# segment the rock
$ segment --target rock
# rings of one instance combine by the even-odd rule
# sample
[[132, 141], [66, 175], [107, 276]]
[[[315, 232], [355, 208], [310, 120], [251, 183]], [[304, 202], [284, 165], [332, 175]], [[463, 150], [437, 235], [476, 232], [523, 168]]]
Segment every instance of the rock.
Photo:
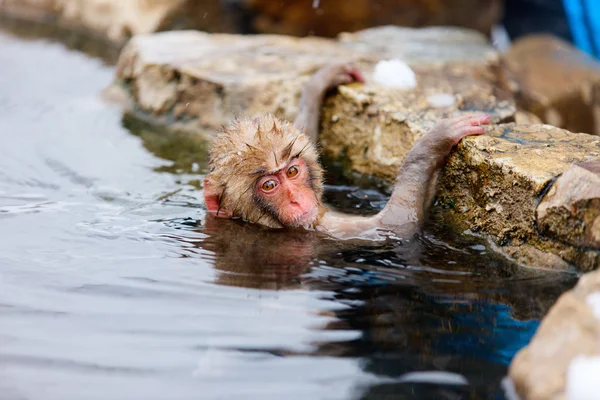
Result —
[[[322, 117], [320, 140], [326, 155], [333, 159], [343, 159], [356, 172], [389, 181], [393, 181], [404, 158], [421, 134], [435, 125], [439, 120], [457, 113], [477, 110], [490, 113], [494, 122], [510, 121], [514, 118], [515, 106], [511, 97], [497, 87], [492, 73], [486, 69], [486, 64], [481, 64], [477, 67], [459, 63], [446, 63], [441, 65], [419, 64], [412, 66], [417, 76], [418, 86], [410, 90], [395, 90], [372, 84], [360, 85], [356, 84], [340, 87], [337, 95], [326, 99]], [[434, 100], [440, 96], [455, 99], [441, 107]], [[368, 80], [370, 76], [370, 69], [364, 72]]]
[[530, 111], [540, 117], [544, 122], [576, 132], [600, 134], [600, 62], [560, 39], [547, 35], [533, 35], [517, 40], [504, 57], [503, 62], [506, 69], [508, 80], [514, 80], [517, 85], [517, 98], [520, 108]]
[[322, 118], [320, 139], [327, 156], [333, 159], [343, 158], [353, 171], [385, 180], [393, 180], [405, 156], [421, 134], [441, 119], [456, 113], [476, 110], [489, 112], [495, 122], [514, 120], [516, 108], [512, 96], [497, 81], [496, 69], [499, 58], [484, 36], [465, 29], [431, 28], [414, 29], [391, 27], [379, 27], [365, 30], [357, 33], [340, 35], [340, 41], [344, 47], [356, 51], [373, 51], [382, 59], [398, 58], [408, 63], [416, 75], [417, 87], [407, 90], [399, 90], [382, 86], [372, 79], [373, 68], [369, 65], [363, 70], [368, 83], [364, 85], [357, 84], [340, 87], [336, 96], [331, 96], [326, 100]]
[[[251, 114], [272, 112], [280, 117], [290, 120], [294, 118], [303, 84], [318, 68], [327, 63], [344, 59], [357, 61], [369, 77], [375, 63], [379, 60], [397, 55], [418, 66], [429, 88], [422, 96], [441, 94], [459, 95], [456, 103], [468, 108], [481, 107], [487, 110], [498, 101], [489, 99], [495, 77], [493, 67], [499, 58], [481, 34], [456, 28], [407, 29], [384, 27], [342, 37], [341, 41], [322, 38], [296, 38], [273, 35], [240, 36], [232, 35], [210, 35], [199, 32], [170, 32], [134, 37], [122, 52], [117, 68], [116, 86], [122, 88], [135, 106], [144, 116], [159, 121], [190, 129], [215, 129], [228, 122], [240, 113]], [[354, 96], [369, 96], [369, 90], [379, 90], [375, 85], [368, 89], [346, 88]], [[507, 118], [515, 111], [510, 98], [503, 103], [507, 111], [501, 114]], [[479, 90], [483, 99], [457, 92], [468, 87], [472, 91]], [[428, 52], [419, 48], [430, 44]], [[448, 112], [447, 106], [436, 114]], [[436, 84], [440, 90], [430, 90]], [[431, 107], [424, 103], [420, 107]]]
[[[562, 295], [543, 320], [530, 344], [518, 352], [512, 362], [509, 369], [509, 375], [518, 393], [523, 400], [543, 400], [573, 398], [567, 397], [565, 392], [569, 382], [568, 370], [577, 356], [600, 356], [600, 311], [592, 309], [591, 299], [600, 294], [600, 271], [594, 271], [583, 276], [574, 289]], [[598, 377], [598, 370], [592, 376]]]
[[122, 88], [137, 110], [153, 120], [196, 131], [218, 129], [241, 113], [249, 115], [270, 112], [289, 120], [294, 118], [303, 84], [321, 65], [336, 60], [357, 58], [353, 52], [340, 46], [333, 40], [321, 38], [298, 38], [270, 35], [247, 36], [208, 34], [195, 31], [181, 31], [138, 36], [131, 40], [123, 50], [117, 66], [115, 84]]
[[114, 42], [121, 44], [133, 35], [142, 34], [165, 30], [191, 28], [209, 31], [229, 32], [237, 29], [227, 12], [223, 10], [221, 0], [204, 0], [200, 2], [193, 0], [2, 0], [0, 4], [0, 14], [26, 20], [38, 20], [42, 21], [53, 20], [60, 25], [90, 32], [107, 38]]
[[545, 198], [538, 207], [539, 200], [562, 173], [567, 174], [566, 179], [573, 175], [566, 172], [572, 163], [600, 159], [600, 141], [596, 136], [574, 133], [547, 125], [526, 125], [504, 124], [492, 127], [484, 136], [463, 139], [447, 163], [440, 178], [439, 201], [436, 212], [446, 223], [455, 224], [460, 228], [489, 235], [506, 254], [526, 264], [565, 269], [570, 263], [585, 271], [600, 267], [600, 251], [590, 248], [574, 239], [581, 235], [571, 230], [576, 218], [589, 218], [599, 212], [592, 202], [586, 210], [567, 221], [571, 223], [570, 227], [559, 226], [546, 229], [548, 233], [558, 230], [555, 234], [546, 236], [538, 234], [536, 209], [542, 226], [546, 226], [557, 205], [570, 204], [593, 195], [593, 188], [587, 192], [582, 187], [580, 197], [574, 194], [572, 200], [564, 193], [562, 181], [557, 182], [559, 189], [554, 189], [558, 196]]
[[448, 63], [468, 64], [486, 68], [495, 67], [500, 61], [500, 56], [490, 44], [486, 36], [472, 30], [453, 27], [432, 27], [416, 29], [393, 26], [382, 26], [351, 33], [342, 33], [337, 37], [343, 46], [354, 51], [370, 52], [375, 53], [381, 58], [398, 58], [412, 65], [430, 64], [439, 66]]
[[572, 165], [560, 176], [543, 198], [537, 209], [537, 218], [539, 231], [545, 235], [574, 246], [589, 247], [600, 250], [600, 160]]
[[376, 26], [389, 25], [412, 27], [435, 26], [459, 26], [474, 29], [486, 34], [490, 32], [492, 26], [502, 18], [503, 0], [456, 0], [452, 2], [417, 0], [380, 0], [376, 2], [369, 0], [354, 0], [349, 8], [347, 0], [282, 0], [278, 1], [266, 0], [236, 0], [235, 2], [243, 17], [248, 23], [250, 29], [257, 33], [273, 33], [300, 36], [313, 35], [334, 37], [341, 32], [351, 32]]

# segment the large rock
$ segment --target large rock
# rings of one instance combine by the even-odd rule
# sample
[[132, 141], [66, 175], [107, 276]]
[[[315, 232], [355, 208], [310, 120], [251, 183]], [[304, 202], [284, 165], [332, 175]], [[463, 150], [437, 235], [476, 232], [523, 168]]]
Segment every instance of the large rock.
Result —
[[588, 247], [600, 250], [600, 160], [571, 165], [556, 181], [542, 200], [537, 209], [538, 227], [541, 233], [574, 246]]
[[598, 388], [598, 370], [590, 370], [585, 374], [576, 369], [576, 364], [589, 357], [600, 357], [600, 310], [598, 310], [600, 295], [600, 270], [584, 275], [574, 289], [562, 295], [542, 322], [530, 344], [519, 352], [514, 358], [510, 366], [509, 375], [518, 393], [523, 400], [595, 399], [599, 392], [589, 392], [585, 398], [572, 395], [580, 390], [575, 385], [575, 380], [584, 380], [589, 388]]
[[[457, 96], [461, 105], [466, 108], [494, 109], [500, 102], [507, 111], [497, 114], [507, 118], [514, 113], [511, 98], [503, 102], [488, 96], [494, 92], [495, 70], [499, 58], [482, 35], [461, 29], [432, 28], [419, 30], [384, 27], [342, 37], [342, 41], [320, 38], [297, 38], [273, 35], [241, 36], [231, 35], [212, 35], [190, 31], [171, 32], [138, 36], [131, 40], [123, 51], [117, 66], [116, 87], [122, 88], [140, 115], [190, 129], [215, 129], [228, 122], [240, 113], [251, 114], [271, 112], [285, 119], [294, 119], [303, 83], [321, 66], [328, 62], [345, 59], [358, 61], [369, 78], [374, 63], [383, 58], [401, 57], [421, 70], [429, 91], [434, 87]], [[379, 86], [369, 86], [366, 91], [380, 90]], [[403, 97], [404, 93], [396, 92], [396, 97]], [[426, 103], [414, 107], [427, 107]], [[443, 115], [444, 109], [435, 115]], [[472, 95], [477, 90], [480, 96]]]
[[221, 0], [56, 0], [2, 0], [0, 4], [0, 15], [29, 20], [47, 21], [52, 20], [62, 26], [76, 28], [107, 38], [119, 44], [134, 35], [173, 29], [191, 28], [214, 32], [228, 32], [237, 30], [228, 13], [222, 8]]
[[249, 115], [271, 112], [285, 119], [294, 119], [303, 84], [322, 64], [341, 59], [357, 59], [356, 55], [330, 39], [316, 38], [301, 39], [274, 35], [244, 36], [221, 34], [212, 35], [194, 31], [181, 31], [138, 36], [131, 40], [122, 52], [117, 66], [115, 86], [122, 89], [140, 115], [181, 128], [200, 131], [218, 129], [241, 113]]
[[[490, 113], [494, 122], [513, 121], [515, 113], [515, 105], [510, 96], [495, 84], [494, 75], [487, 69], [485, 64], [476, 65], [460, 62], [450, 62], [440, 65], [412, 64], [419, 84], [415, 89], [399, 90], [382, 87], [374, 83], [363, 85], [350, 85], [339, 88], [338, 95], [327, 99], [323, 112], [320, 140], [327, 156], [333, 159], [342, 159], [356, 172], [389, 181], [394, 179], [401, 164], [409, 150], [423, 133], [434, 126], [439, 120], [458, 113], [476, 111], [484, 111]], [[448, 103], [440, 105], [438, 98]], [[370, 69], [365, 75], [370, 78]]]
[[[493, 127], [483, 136], [464, 139], [446, 165], [440, 179], [438, 214], [444, 221], [463, 229], [488, 235], [499, 245], [499, 249], [524, 264], [566, 269], [570, 263], [585, 271], [600, 267], [600, 249], [589, 246], [587, 240], [595, 231], [595, 216], [600, 215], [597, 200], [597, 189], [591, 182], [598, 177], [583, 167], [569, 167], [572, 163], [600, 159], [600, 140], [596, 136], [574, 133], [548, 125], [527, 125], [506, 124]], [[577, 187], [577, 192], [565, 193], [566, 182], [578, 175], [577, 169], [588, 171], [570, 188]], [[565, 171], [566, 177], [554, 182]], [[591, 183], [589, 190], [583, 186]], [[556, 219], [556, 225], [548, 222]], [[540, 199], [546, 195], [539, 206]]]
[[517, 40], [504, 57], [504, 63], [509, 80], [516, 82], [517, 98], [521, 107], [539, 116], [544, 122], [576, 132], [600, 134], [600, 63], [596, 60], [566, 42], [548, 35], [533, 35]]
[[412, 65], [432, 65], [439, 66], [448, 64], [488, 69], [498, 67], [500, 60], [500, 56], [490, 44], [486, 36], [469, 29], [442, 27], [433, 27], [416, 29], [393, 26], [383, 26], [350, 33], [341, 33], [338, 37], [339, 42], [346, 48], [356, 52], [374, 53], [380, 58], [398, 58]]
[[474, 29], [486, 34], [490, 32], [492, 26], [502, 18], [503, 0], [455, 0], [451, 2], [423, 0], [380, 0], [376, 2], [369, 0], [322, 0], [234, 0], [252, 30], [259, 33], [274, 33], [301, 36], [313, 34], [332, 37], [341, 32], [351, 32], [371, 27], [391, 24], [399, 26], [414, 27], [447, 25], [464, 27]]

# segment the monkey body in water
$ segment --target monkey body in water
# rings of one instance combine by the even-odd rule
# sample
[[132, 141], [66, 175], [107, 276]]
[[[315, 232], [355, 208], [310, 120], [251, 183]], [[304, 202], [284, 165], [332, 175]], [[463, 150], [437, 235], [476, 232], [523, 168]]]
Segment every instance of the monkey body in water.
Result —
[[217, 217], [236, 218], [273, 228], [302, 228], [322, 231], [337, 237], [368, 237], [381, 231], [394, 233], [406, 237], [418, 232], [432, 201], [438, 175], [446, 157], [464, 136], [483, 134], [483, 126], [491, 121], [489, 115], [464, 115], [444, 120], [421, 136], [407, 155], [399, 170], [391, 196], [387, 204], [378, 214], [371, 216], [350, 216], [331, 211], [322, 203], [323, 181], [323, 170], [319, 163], [316, 146], [322, 102], [327, 91], [341, 84], [357, 81], [365, 82], [361, 74], [352, 64], [336, 64], [323, 67], [310, 79], [303, 91], [297, 116], [292, 125], [269, 114], [255, 119], [240, 118], [228, 125], [216, 137], [210, 154], [209, 171], [204, 180], [204, 196], [208, 211]]

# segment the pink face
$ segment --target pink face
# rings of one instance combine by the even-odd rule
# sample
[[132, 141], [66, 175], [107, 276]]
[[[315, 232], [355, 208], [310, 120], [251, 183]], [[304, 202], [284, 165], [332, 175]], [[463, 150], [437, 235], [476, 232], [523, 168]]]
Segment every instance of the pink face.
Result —
[[286, 167], [273, 174], [265, 176], [260, 179], [256, 187], [256, 194], [260, 197], [276, 211], [279, 220], [283, 225], [291, 227], [296, 227], [308, 225], [314, 221], [317, 216], [318, 210], [318, 203], [314, 191], [309, 184], [310, 178], [308, 168], [302, 158], [292, 160]]

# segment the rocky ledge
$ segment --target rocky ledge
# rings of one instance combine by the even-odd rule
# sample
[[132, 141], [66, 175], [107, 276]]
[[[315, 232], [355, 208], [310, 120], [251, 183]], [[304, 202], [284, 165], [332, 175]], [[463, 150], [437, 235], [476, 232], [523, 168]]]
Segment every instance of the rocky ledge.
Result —
[[499, 118], [510, 118], [514, 112], [514, 104], [510, 98], [502, 103], [489, 95], [494, 93], [498, 55], [487, 43], [482, 35], [467, 30], [439, 28], [409, 29], [384, 27], [341, 36], [340, 40], [317, 38], [297, 38], [275, 35], [244, 36], [223, 34], [208, 34], [195, 31], [168, 32], [151, 35], [141, 35], [131, 40], [123, 50], [118, 63], [114, 87], [121, 90], [139, 115], [187, 129], [215, 129], [228, 122], [242, 112], [251, 115], [270, 111], [285, 119], [294, 119], [302, 87], [308, 78], [319, 68], [327, 63], [343, 60], [356, 61], [369, 76], [376, 62], [385, 58], [399, 57], [409, 62], [427, 82], [428, 90], [437, 93], [436, 86], [447, 87], [463, 98], [465, 108], [478, 101], [474, 98], [485, 98], [487, 110], [503, 107], [505, 111], [496, 111]]
[[517, 393], [525, 400], [592, 399], [600, 390], [600, 383], [598, 379], [598, 370], [600, 366], [600, 271], [594, 271], [583, 276], [574, 289], [562, 295], [542, 322], [530, 344], [517, 353], [510, 366], [509, 375]]
[[[595, 167], [570, 165], [600, 159], [600, 137], [581, 133], [574, 133], [541, 123], [539, 117], [517, 109], [514, 94], [519, 92], [507, 79], [501, 58], [479, 33], [457, 28], [427, 28], [417, 29], [382, 27], [339, 36], [336, 40], [320, 38], [296, 38], [273, 35], [243, 36], [221, 34], [213, 35], [192, 31], [142, 35], [131, 40], [122, 52], [111, 91], [122, 95], [138, 116], [176, 128], [209, 133], [242, 113], [250, 115], [271, 112], [285, 119], [294, 119], [302, 86], [313, 72], [326, 63], [343, 59], [356, 61], [365, 74], [368, 83], [343, 86], [326, 99], [321, 122], [321, 144], [328, 159], [341, 161], [349, 173], [373, 177], [384, 183], [392, 181], [407, 152], [421, 134], [442, 118], [466, 112], [481, 111], [490, 113], [495, 124], [485, 136], [463, 140], [448, 161], [442, 175], [434, 217], [457, 229], [487, 235], [501, 252], [527, 265], [565, 269], [574, 266], [584, 271], [600, 266], [600, 249], [596, 238], [600, 213], [598, 195], [592, 182], [574, 196], [567, 196], [569, 181], [593, 182], [597, 175]], [[378, 61], [400, 58], [413, 70], [416, 85], [400, 89], [377, 77], [375, 70]]]
[[564, 269], [575, 266], [582, 271], [589, 271], [600, 266], [600, 161], [600, 140], [596, 136], [574, 133], [548, 125], [530, 125], [502, 124], [492, 128], [483, 136], [463, 139], [443, 170], [438, 191], [437, 217], [458, 229], [483, 234], [491, 238], [501, 252], [525, 265]]

